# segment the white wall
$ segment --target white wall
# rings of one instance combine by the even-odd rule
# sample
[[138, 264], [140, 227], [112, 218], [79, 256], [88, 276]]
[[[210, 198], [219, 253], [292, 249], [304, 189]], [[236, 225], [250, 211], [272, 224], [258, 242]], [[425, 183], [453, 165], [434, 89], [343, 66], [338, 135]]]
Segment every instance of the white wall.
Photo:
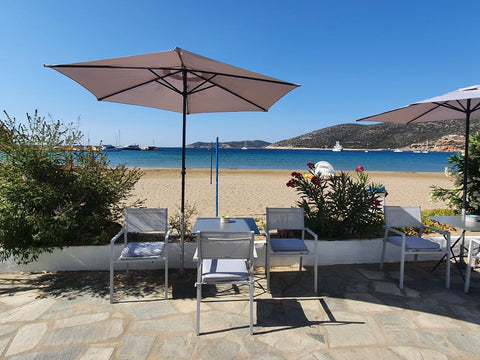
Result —
[[[110, 246], [101, 246], [70, 247], [56, 250], [51, 254], [41, 254], [37, 262], [25, 265], [18, 265], [12, 261], [0, 262], [0, 273], [15, 272], [69, 271], [94, 270], [109, 270], [110, 254]], [[318, 241], [318, 265], [374, 263], [379, 263], [381, 253], [382, 239], [370, 239], [366, 240]], [[179, 268], [180, 262], [180, 243], [169, 244], [169, 268]], [[185, 268], [196, 268], [193, 258], [196, 247], [196, 243], [185, 243]], [[400, 256], [398, 248], [388, 244], [384, 262], [398, 262]], [[264, 266], [265, 260], [265, 241], [258, 241], [256, 246], [258, 257], [255, 265]], [[287, 265], [298, 264], [298, 258], [274, 257], [271, 262], [272, 265]], [[419, 261], [440, 259], [441, 254], [428, 254], [419, 257]], [[131, 269], [163, 267], [162, 264], [144, 264], [135, 267], [131, 265]], [[313, 257], [304, 257], [304, 265], [313, 265]], [[121, 245], [117, 245], [114, 250], [116, 257], [121, 252]], [[441, 238], [431, 238], [444, 246], [446, 241]], [[313, 241], [307, 241], [308, 247], [313, 250]], [[407, 261], [411, 259], [407, 256]]]

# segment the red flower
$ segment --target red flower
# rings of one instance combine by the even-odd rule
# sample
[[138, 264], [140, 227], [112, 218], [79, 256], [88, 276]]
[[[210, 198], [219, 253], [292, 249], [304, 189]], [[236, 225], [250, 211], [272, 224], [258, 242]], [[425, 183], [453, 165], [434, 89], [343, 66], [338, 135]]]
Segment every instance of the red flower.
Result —
[[293, 172], [292, 171], [291, 176], [297, 179], [298, 179], [303, 175], [298, 172]]
[[358, 166], [355, 170], [357, 173], [365, 171], [364, 167], [362, 166]]
[[291, 180], [287, 182], [286, 186], [289, 187], [290, 187], [294, 188], [296, 185], [296, 181], [293, 179], [291, 179]]
[[310, 169], [314, 169], [315, 165], [314, 163], [310, 162], [308, 162], [307, 165]]
[[311, 181], [314, 185], [319, 186], [320, 184], [320, 178], [316, 176], [313, 176], [311, 179]]

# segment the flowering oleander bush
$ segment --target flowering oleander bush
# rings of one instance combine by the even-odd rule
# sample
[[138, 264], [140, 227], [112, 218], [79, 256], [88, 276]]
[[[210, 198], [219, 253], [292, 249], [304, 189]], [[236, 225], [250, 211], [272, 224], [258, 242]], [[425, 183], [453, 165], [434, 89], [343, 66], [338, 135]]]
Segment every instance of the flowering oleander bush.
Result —
[[[460, 152], [449, 157], [448, 161], [449, 165], [445, 169], [445, 175], [453, 179], [453, 189], [447, 189], [435, 186], [431, 186], [430, 200], [434, 202], [438, 200], [445, 201], [448, 208], [458, 213], [461, 211], [462, 207], [464, 169], [464, 155]], [[480, 215], [480, 132], [469, 137], [469, 153], [467, 177], [467, 198], [466, 209], [467, 213]]]
[[115, 222], [121, 215], [123, 207], [122, 201], [127, 197], [142, 174], [138, 169], [128, 169], [123, 165], [110, 167], [105, 153], [91, 149], [84, 151], [74, 151], [75, 146], [81, 143], [82, 135], [70, 124], [65, 126], [59, 122], [47, 121], [36, 113], [32, 116], [27, 115], [26, 123], [21, 123], [11, 118], [5, 113], [7, 119], [0, 119], [0, 261], [12, 258], [19, 263], [26, 263], [36, 260], [41, 252], [51, 252], [53, 248], [72, 245], [105, 243], [118, 228]]
[[383, 220], [381, 204], [378, 196], [383, 196], [384, 188], [379, 184], [369, 183], [369, 177], [362, 166], [357, 167], [354, 177], [346, 172], [341, 172], [337, 175], [328, 177], [319, 177], [315, 172], [315, 165], [309, 161], [308, 165], [309, 171], [306, 175], [296, 172], [291, 173], [292, 178], [287, 182], [286, 186], [296, 189], [301, 199], [297, 204], [305, 209], [305, 225], [321, 236], [327, 238], [339, 238], [355, 236], [364, 237], [375, 236], [379, 234]]

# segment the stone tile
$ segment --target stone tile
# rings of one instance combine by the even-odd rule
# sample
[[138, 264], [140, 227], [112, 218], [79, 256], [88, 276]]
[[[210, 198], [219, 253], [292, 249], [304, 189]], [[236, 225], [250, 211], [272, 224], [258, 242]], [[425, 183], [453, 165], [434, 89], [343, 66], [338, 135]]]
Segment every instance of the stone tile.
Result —
[[52, 306], [55, 304], [55, 300], [47, 298], [43, 299], [40, 299], [15, 308], [11, 310], [6, 312], [0, 319], [0, 323], [6, 323], [19, 321], [23, 321], [27, 322], [32, 321], [38, 318]]
[[58, 329], [49, 333], [45, 341], [45, 345], [50, 346], [65, 346], [75, 344], [104, 342], [106, 340], [115, 338], [121, 335], [124, 332], [123, 321], [119, 319], [107, 320], [100, 323], [90, 324], [79, 326]]
[[158, 347], [156, 352], [158, 357], [161, 359], [165, 359], [184, 360], [194, 358], [193, 354], [195, 343], [196, 343], [195, 338], [193, 335], [182, 337], [176, 337], [165, 339]]
[[235, 359], [241, 347], [237, 343], [224, 339], [220, 339], [220, 340], [212, 344], [208, 347], [205, 350], [198, 358], [208, 360], [224, 360]]
[[309, 349], [309, 351], [318, 350], [322, 350], [327, 349], [327, 345], [323, 343], [312, 337], [305, 336], [305, 332], [298, 329], [292, 329], [288, 331], [288, 336], [279, 336], [282, 332], [278, 332], [276, 331], [260, 335], [255, 336], [257, 340], [261, 342], [270, 346], [270, 347], [283, 353], [294, 353], [298, 351], [298, 349]]
[[374, 291], [378, 293], [385, 294], [389, 295], [402, 296], [402, 292], [401, 291], [398, 287], [398, 283], [396, 282], [392, 282], [374, 281], [373, 284]]
[[119, 359], [130, 359], [141, 360], [146, 359], [151, 351], [157, 335], [153, 335], [143, 334], [142, 335], [136, 334], [126, 334], [122, 340], [120, 352]]
[[55, 321], [54, 327], [57, 328], [69, 327], [83, 325], [102, 321], [108, 319], [110, 314], [108, 313], [100, 313], [96, 314], [88, 314], [76, 316]]
[[447, 348], [448, 346], [442, 335], [442, 334], [436, 332], [426, 331], [416, 331], [415, 334], [418, 340], [418, 341], [427, 346], [433, 348]]
[[385, 273], [381, 270], [376, 270], [378, 271], [362, 268], [358, 268], [357, 271], [363, 275], [365, 277], [370, 280], [384, 280], [385, 278]]
[[393, 340], [398, 343], [406, 344], [410, 344], [413, 343], [412, 339], [408, 332], [402, 331], [387, 331], [386, 334]]
[[0, 337], [10, 333], [14, 331], [19, 327], [14, 325], [8, 324], [6, 325], [0, 325]]
[[341, 349], [336, 349], [330, 352], [331, 357], [335, 360], [381, 360], [411, 360], [409, 359], [404, 359], [400, 357], [388, 348], [384, 347], [374, 347], [372, 348], [363, 348], [343, 350]]
[[416, 328], [414, 323], [407, 314], [399, 312], [395, 312], [391, 313], [378, 314], [374, 316], [380, 324], [384, 327], [388, 329], [411, 329]]
[[446, 333], [447, 339], [458, 349], [464, 352], [466, 352], [476, 356], [480, 357], [480, 343], [478, 334], [473, 335], [458, 331], [454, 332], [450, 331]]
[[9, 360], [74, 360], [83, 351], [84, 347], [72, 347], [72, 348], [41, 352], [33, 352], [23, 355], [18, 355], [10, 357]]
[[39, 295], [37, 290], [32, 290], [30, 291], [26, 291], [21, 293], [5, 295], [0, 296], [0, 303], [10, 307], [16, 307], [24, 305], [33, 301], [37, 299]]
[[39, 323], [37, 324], [30, 324], [23, 326], [19, 328], [8, 349], [5, 356], [9, 356], [28, 351], [36, 347], [46, 332], [47, 330], [47, 323]]
[[349, 346], [353, 346], [374, 345], [379, 343], [375, 334], [377, 329], [368, 322], [367, 317], [346, 313], [339, 313], [336, 320], [339, 324], [333, 323], [326, 326], [327, 343], [330, 348]]
[[129, 329], [132, 333], [157, 332], [168, 332], [172, 333], [183, 332], [190, 332], [194, 331], [194, 324], [193, 317], [189, 315], [181, 315], [177, 316], [173, 316], [165, 319], [149, 320], [144, 320], [136, 321], [132, 323]]
[[438, 351], [431, 349], [427, 349], [414, 347], [402, 346], [398, 346], [394, 347], [389, 348], [402, 359], [409, 360], [448, 360], [448, 356]]
[[91, 347], [87, 349], [87, 351], [78, 359], [81, 360], [110, 360], [114, 351], [114, 347]]
[[416, 324], [421, 328], [447, 329], [458, 329], [460, 328], [459, 324], [450, 317], [432, 314], [426, 313], [417, 313], [416, 317], [412, 315], [412, 316]]
[[124, 312], [136, 320], [149, 319], [163, 317], [171, 315], [176, 312], [174, 308], [170, 303], [170, 301], [160, 300], [144, 304], [140, 303], [118, 304], [113, 305], [120, 310]]

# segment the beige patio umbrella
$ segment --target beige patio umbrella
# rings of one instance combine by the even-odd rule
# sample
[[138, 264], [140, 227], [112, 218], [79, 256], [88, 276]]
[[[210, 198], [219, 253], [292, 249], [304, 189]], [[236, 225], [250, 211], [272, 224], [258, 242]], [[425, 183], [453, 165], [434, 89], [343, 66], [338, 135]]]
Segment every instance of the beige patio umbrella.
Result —
[[470, 120], [480, 118], [480, 84], [456, 90], [443, 95], [410, 104], [409, 106], [367, 117], [357, 120], [358, 121], [373, 121], [406, 124], [417, 122], [424, 122], [459, 119], [465, 116], [465, 141], [463, 191], [462, 206], [462, 214], [465, 214], [466, 209], [467, 193], [468, 157], [468, 151]]
[[204, 57], [176, 47], [174, 50], [147, 54], [60, 65], [43, 65], [54, 69], [77, 82], [95, 95], [98, 100], [144, 106], [183, 113], [182, 156], [181, 224], [181, 274], [184, 269], [184, 239], [185, 175], [186, 115], [198, 113], [250, 111], [267, 111], [278, 100], [299, 85], [272, 78]]

